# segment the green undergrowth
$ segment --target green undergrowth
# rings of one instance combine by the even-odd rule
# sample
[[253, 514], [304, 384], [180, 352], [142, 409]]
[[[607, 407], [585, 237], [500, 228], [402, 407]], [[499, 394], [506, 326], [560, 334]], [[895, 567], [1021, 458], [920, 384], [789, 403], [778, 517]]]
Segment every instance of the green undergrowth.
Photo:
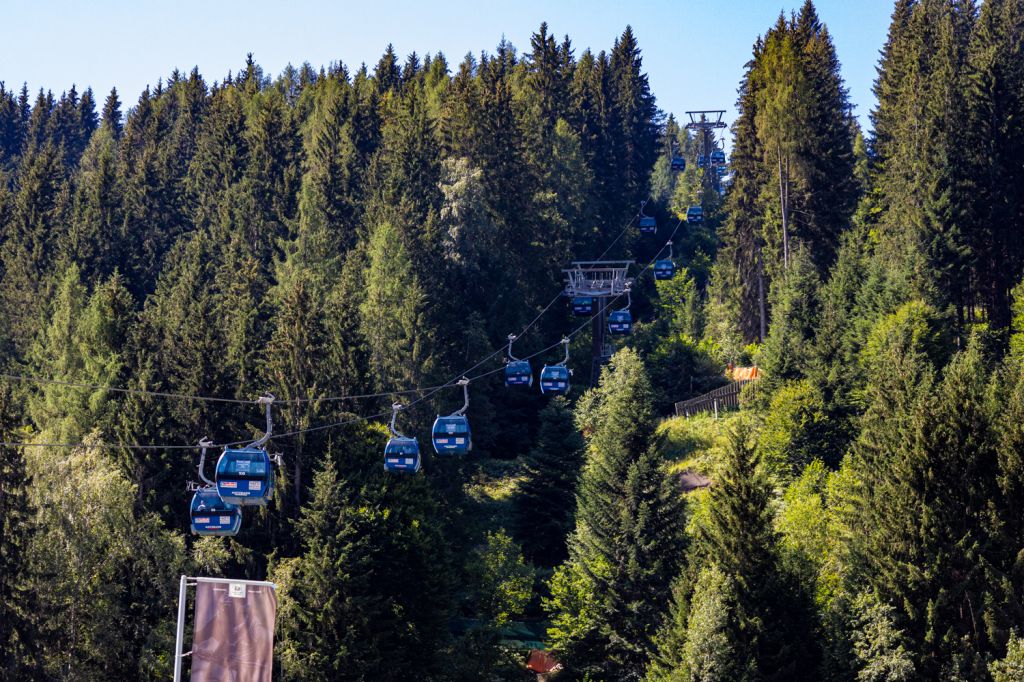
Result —
[[704, 475], [710, 475], [714, 470], [725, 442], [725, 436], [730, 425], [740, 418], [740, 412], [722, 413], [718, 419], [710, 415], [700, 415], [692, 417], [675, 417], [664, 420], [658, 427], [657, 432], [662, 438], [662, 454], [667, 463], [668, 471], [675, 474], [690, 471]]
[[481, 531], [494, 531], [498, 529], [512, 527], [513, 501], [520, 484], [526, 476], [522, 459], [506, 460], [484, 458], [479, 461], [464, 487], [465, 493], [469, 501], [474, 517], [481, 526]]

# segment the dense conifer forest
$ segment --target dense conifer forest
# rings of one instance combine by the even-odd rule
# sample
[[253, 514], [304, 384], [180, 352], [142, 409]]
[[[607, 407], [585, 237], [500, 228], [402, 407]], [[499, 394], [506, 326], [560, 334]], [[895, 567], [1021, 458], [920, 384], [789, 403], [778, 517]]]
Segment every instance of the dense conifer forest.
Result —
[[[251, 55], [231, 74], [170, 73], [140, 94], [0, 84], [0, 681], [169, 679], [180, 574], [265, 579], [278, 584], [275, 680], [532, 680], [526, 652], [543, 647], [563, 666], [552, 680], [645, 681], [1024, 681], [1024, 0], [897, 0], [879, 61], [870, 129], [860, 129], [829, 31], [809, 0], [754, 37], [729, 131], [728, 182], [717, 192], [681, 114], [660, 111], [645, 74], [640, 39], [627, 27], [606, 50], [583, 49], [541, 24], [526, 47], [508, 44], [452, 63], [442, 54], [400, 56], [389, 46], [374, 66], [304, 65], [266, 74]], [[248, 508], [235, 537], [197, 537], [188, 530], [201, 438], [222, 444], [258, 439], [265, 427], [257, 396], [274, 395], [272, 451], [283, 455], [270, 505]], [[591, 385], [591, 328], [561, 296], [563, 266], [600, 257], [633, 259], [633, 334], [613, 339], [615, 353]], [[555, 398], [501, 381], [508, 334], [519, 357], [555, 365], [568, 335], [572, 391]], [[464, 458], [428, 455], [431, 422], [462, 406], [461, 376], [468, 376], [474, 450]], [[727, 367], [752, 365], [763, 377], [743, 388], [739, 410], [675, 418], [672, 405], [728, 384]], [[422, 472], [387, 473], [381, 463], [395, 401], [400, 430], [422, 443]], [[677, 273], [660, 282], [645, 268], [671, 240]], [[653, 238], [636, 229], [642, 203], [659, 228]], [[703, 206], [703, 223], [686, 222], [687, 207]]]

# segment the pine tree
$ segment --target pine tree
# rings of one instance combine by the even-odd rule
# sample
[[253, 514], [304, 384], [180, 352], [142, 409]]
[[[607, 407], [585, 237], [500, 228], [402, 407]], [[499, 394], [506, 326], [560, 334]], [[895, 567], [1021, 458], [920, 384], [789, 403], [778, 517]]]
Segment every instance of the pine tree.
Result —
[[0, 269], [3, 279], [0, 295], [2, 313], [11, 338], [19, 352], [23, 352], [37, 329], [46, 295], [50, 272], [57, 253], [56, 244], [65, 227], [65, 218], [69, 202], [66, 170], [63, 165], [61, 149], [50, 141], [44, 141], [23, 156], [19, 186], [13, 202], [13, 214], [5, 227], [3, 242], [0, 246]]
[[774, 284], [772, 291], [772, 326], [763, 348], [761, 362], [768, 379], [767, 388], [773, 388], [788, 380], [802, 378], [810, 358], [811, 346], [819, 321], [817, 294], [820, 284], [813, 264], [802, 249], [791, 255], [790, 267]]
[[80, 162], [71, 225], [60, 245], [62, 263], [76, 263], [86, 281], [101, 280], [111, 276], [127, 256], [125, 245], [120, 243], [120, 231], [123, 220], [121, 209], [122, 195], [118, 169], [118, 152], [115, 134], [110, 127], [105, 126], [94, 134]]
[[711, 299], [711, 334], [725, 348], [742, 344], [723, 342], [731, 336], [738, 336], [740, 342], [763, 341], [767, 328], [765, 301], [768, 291], [761, 254], [763, 239], [759, 231], [758, 199], [761, 170], [759, 162], [762, 153], [754, 125], [757, 114], [753, 69], [764, 46], [759, 42], [754, 45], [754, 59], [748, 63], [739, 87], [738, 114], [732, 129], [735, 141], [730, 160], [734, 182], [726, 197], [726, 220], [718, 233], [720, 244], [710, 287]]
[[384, 53], [378, 63], [374, 71], [374, 76], [377, 86], [378, 92], [383, 95], [389, 92], [398, 90], [402, 83], [400, 69], [398, 62], [398, 58], [392, 44], [389, 43]]
[[[49, 309], [49, 323], [43, 327], [28, 353], [28, 363], [33, 375], [75, 384], [117, 385], [122, 367], [119, 352], [126, 336], [132, 302], [120, 278], [114, 277], [98, 286], [90, 297], [81, 282], [78, 267], [72, 264], [59, 276], [53, 301]], [[38, 431], [59, 442], [78, 442], [89, 432], [112, 432], [116, 404], [106, 390], [46, 383], [28, 401], [27, 410]]]
[[587, 455], [577, 494], [576, 528], [569, 539], [569, 560], [557, 569], [552, 583], [552, 598], [547, 605], [554, 625], [548, 632], [561, 656], [577, 675], [589, 674], [624, 679], [640, 677], [652, 652], [654, 631], [666, 605], [658, 603], [656, 595], [667, 591], [681, 560], [682, 525], [677, 502], [650, 449], [652, 434], [651, 388], [637, 352], [625, 348], [614, 356], [610, 370], [604, 372], [588, 417], [583, 417], [595, 427], [587, 442]]
[[985, 610], [991, 598], [986, 577], [987, 557], [995, 541], [988, 528], [996, 495], [997, 465], [989, 408], [984, 397], [987, 370], [976, 342], [952, 360], [936, 382], [927, 353], [928, 335], [926, 319], [909, 317], [905, 312], [878, 326], [869, 408], [853, 456], [863, 488], [850, 528], [860, 529], [851, 546], [855, 579], [869, 586], [883, 601], [896, 606], [896, 626], [907, 631], [910, 651], [923, 676], [952, 675], [955, 667], [970, 678], [982, 674], [984, 655], [993, 646], [986, 633], [972, 624], [994, 617]]
[[692, 591], [692, 603], [681, 583], [675, 587], [669, 619], [659, 639], [659, 654], [648, 670], [646, 678], [649, 682], [723, 682], [745, 679], [752, 672], [738, 655], [735, 648], [738, 626], [736, 615], [736, 590], [734, 581], [714, 565], [701, 570]]
[[516, 537], [523, 546], [525, 554], [532, 563], [543, 566], [554, 566], [568, 558], [565, 538], [571, 529], [575, 504], [573, 496], [582, 461], [583, 441], [573, 422], [573, 416], [568, 401], [558, 396], [540, 413], [540, 423], [536, 444], [527, 457], [527, 478], [520, 486], [516, 499]]
[[[38, 656], [34, 619], [36, 611], [35, 594], [31, 588], [28, 558], [28, 546], [31, 536], [36, 530], [33, 518], [34, 512], [28, 498], [29, 481], [22, 449], [0, 445], [0, 556], [0, 653], [0, 679], [5, 682], [30, 678]], [[0, 442], [17, 441], [18, 418], [14, 411], [11, 391], [6, 385], [0, 385]]]
[[660, 470], [660, 458], [653, 449], [641, 455], [630, 467], [626, 479], [621, 506], [620, 535], [614, 573], [606, 588], [605, 605], [606, 633], [609, 640], [608, 661], [610, 674], [617, 679], [639, 679], [656, 649], [655, 636], [666, 610], [664, 602], [654, 596], [664, 594], [680, 571], [685, 543], [682, 531], [683, 505], [673, 481]]
[[112, 88], [105, 101], [100, 118], [102, 128], [108, 129], [114, 138], [118, 140], [123, 130], [123, 122], [122, 118], [121, 105], [116, 88]]
[[367, 345], [369, 364], [377, 389], [387, 390], [395, 386], [417, 385], [422, 374], [425, 349], [419, 338], [423, 330], [421, 322], [425, 296], [410, 262], [410, 249], [403, 242], [396, 226], [389, 221], [377, 224], [370, 237], [367, 256], [368, 262], [365, 277], [365, 299], [360, 307], [361, 331]]
[[763, 141], [763, 163], [773, 182], [761, 189], [766, 212], [770, 217], [770, 229], [765, 236], [772, 256], [768, 261], [774, 274], [789, 268], [792, 250], [791, 239], [794, 230], [791, 225], [793, 185], [799, 150], [798, 141], [803, 103], [807, 101], [809, 84], [800, 63], [796, 43], [782, 14], [766, 37], [763, 50], [758, 63], [755, 127], [757, 136]]
[[747, 425], [741, 424], [730, 433], [721, 467], [709, 492], [707, 516], [699, 531], [698, 543], [708, 563], [735, 582], [736, 628], [728, 630], [731, 644], [743, 668], [740, 679], [787, 680], [814, 679], [818, 652], [810, 636], [813, 626], [807, 595], [803, 594], [793, 579], [782, 571], [777, 554], [777, 543], [769, 506], [771, 492]]
[[1015, 231], [1024, 217], [1024, 206], [1016, 189], [1022, 181], [1020, 159], [1024, 142], [1020, 128], [1009, 123], [1024, 112], [1024, 73], [1019, 55], [1024, 42], [1024, 5], [1016, 0], [983, 3], [977, 25], [971, 39], [967, 79], [968, 133], [966, 145], [971, 148], [970, 175], [974, 183], [968, 196], [973, 224], [969, 239], [975, 259], [978, 294], [992, 325], [997, 328], [1006, 327], [1010, 321], [1009, 291], [1024, 268], [1024, 252]]
[[448, 607], [448, 566], [444, 540], [438, 526], [437, 512], [426, 479], [389, 479], [380, 469], [380, 433], [374, 429], [353, 426], [344, 432], [344, 447], [333, 446], [316, 476], [310, 499], [296, 527], [304, 550], [299, 557], [286, 560], [273, 569], [274, 579], [281, 583], [281, 659], [286, 679], [360, 679], [402, 680], [439, 674]]
[[351, 138], [350, 107], [349, 101], [352, 96], [345, 82], [334, 79], [328, 79], [318, 84], [315, 90], [315, 106], [306, 123], [304, 163], [299, 203], [299, 218], [294, 245], [289, 245], [288, 250], [309, 267], [317, 267], [327, 279], [336, 276], [339, 265], [336, 261], [355, 245], [357, 237], [354, 221], [356, 208], [351, 204], [357, 151]]
[[878, 256], [909, 280], [914, 295], [941, 309], [954, 308], [963, 322], [969, 299], [968, 274], [970, 235], [966, 232], [971, 223], [965, 199], [969, 174], [962, 133], [967, 123], [965, 66], [967, 57], [967, 43], [975, 12], [973, 3], [950, 0], [928, 0], [912, 5], [898, 4], [882, 65], [888, 72], [880, 72], [876, 87], [880, 99], [875, 117], [882, 129], [876, 148], [878, 173], [876, 177], [872, 213], [878, 213], [879, 241]]
[[623, 33], [616, 41], [609, 58], [610, 99], [615, 110], [613, 121], [618, 124], [612, 131], [612, 138], [616, 151], [622, 154], [618, 160], [622, 184], [619, 189], [619, 194], [626, 206], [637, 206], [646, 195], [646, 183], [657, 154], [658, 128], [656, 118], [655, 98], [651, 94], [647, 75], [642, 72], [642, 60], [637, 40], [631, 27], [627, 26]]

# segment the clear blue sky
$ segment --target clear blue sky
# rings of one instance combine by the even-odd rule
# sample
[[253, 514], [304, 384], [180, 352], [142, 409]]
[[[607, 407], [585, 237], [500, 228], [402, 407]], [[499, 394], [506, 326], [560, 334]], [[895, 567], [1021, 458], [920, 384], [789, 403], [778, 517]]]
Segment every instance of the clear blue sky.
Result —
[[[101, 99], [115, 85], [126, 107], [133, 105], [142, 89], [177, 68], [186, 71], [197, 65], [209, 83], [239, 69], [249, 51], [270, 75], [277, 75], [287, 63], [320, 65], [340, 60], [350, 66], [374, 65], [390, 41], [400, 55], [443, 52], [454, 66], [466, 52], [492, 51], [503, 35], [521, 52], [528, 51], [530, 35], [545, 19], [556, 37], [569, 33], [578, 54], [585, 48], [607, 49], [627, 24], [633, 25], [659, 107], [680, 116], [686, 109], [725, 108], [731, 124], [737, 86], [754, 40], [772, 24], [780, 12], [798, 8], [802, 0], [546, 0], [520, 0], [492, 3], [482, 0], [408, 0], [323, 2], [250, 0], [91, 0], [6, 0], [0, 10], [4, 25], [0, 46], [0, 78], [9, 90], [27, 82], [32, 92], [43, 86], [58, 94], [74, 83], [81, 90], [91, 85]], [[817, 0], [818, 12], [832, 33], [856, 113], [864, 126], [874, 101], [870, 89], [892, 9], [893, 0]]]

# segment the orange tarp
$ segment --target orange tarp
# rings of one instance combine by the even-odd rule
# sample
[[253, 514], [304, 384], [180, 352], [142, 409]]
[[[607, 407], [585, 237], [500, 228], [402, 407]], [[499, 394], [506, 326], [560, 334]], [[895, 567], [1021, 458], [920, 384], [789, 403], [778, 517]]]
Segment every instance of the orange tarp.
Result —
[[756, 380], [760, 378], [759, 368], [756, 365], [751, 367], [733, 367], [729, 373], [730, 378], [734, 381], [745, 381]]

